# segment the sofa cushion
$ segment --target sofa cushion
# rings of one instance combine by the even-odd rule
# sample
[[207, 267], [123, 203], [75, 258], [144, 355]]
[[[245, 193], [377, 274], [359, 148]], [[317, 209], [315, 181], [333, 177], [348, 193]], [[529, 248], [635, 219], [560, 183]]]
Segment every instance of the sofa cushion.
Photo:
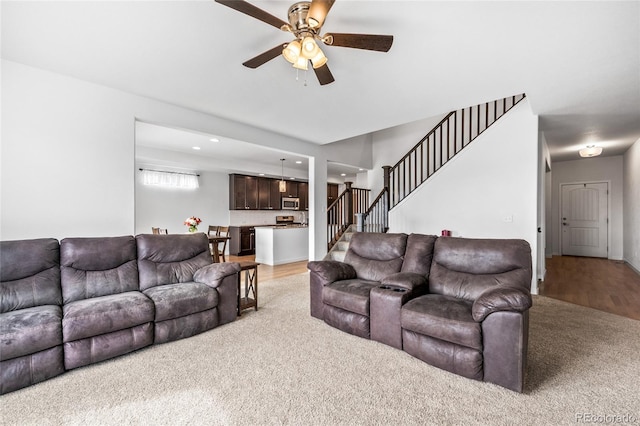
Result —
[[217, 291], [205, 284], [193, 282], [163, 285], [144, 290], [144, 294], [148, 296], [153, 302], [155, 306], [155, 321], [157, 322], [184, 316], [213, 308], [218, 305], [219, 297]]
[[472, 303], [464, 300], [442, 295], [428, 294], [409, 301], [402, 307], [401, 316], [401, 322], [402, 328], [407, 330], [478, 350], [482, 350], [482, 338], [481, 325], [472, 319]]
[[6, 360], [35, 353], [62, 344], [62, 311], [59, 306], [45, 305], [0, 314], [0, 360]]
[[45, 305], [62, 305], [62, 295], [60, 285], [59, 245], [57, 239], [35, 239], [30, 240], [4, 241], [0, 242], [0, 312], [5, 312]]
[[160, 235], [144, 234], [136, 236], [136, 242], [138, 250], [138, 263], [141, 291], [160, 285], [189, 282], [193, 281], [195, 272], [201, 268], [212, 263], [212, 259], [209, 249], [208, 237], [203, 233], [181, 234]]
[[414, 234], [410, 234], [407, 239], [406, 251], [404, 257], [401, 272], [408, 272], [417, 273], [428, 278], [433, 258], [434, 248], [434, 244], [438, 237], [432, 235]]
[[139, 290], [135, 239], [131, 236], [124, 236], [120, 237], [82, 238], [67, 238], [62, 240], [60, 244], [60, 255], [62, 288], [64, 303], [90, 298]]
[[322, 293], [323, 301], [326, 304], [369, 317], [369, 301], [371, 289], [380, 285], [380, 283], [375, 281], [370, 281], [358, 279], [340, 281], [329, 284], [323, 287]]
[[508, 287], [519, 287], [529, 290], [531, 283], [532, 270], [531, 263], [531, 250], [529, 244], [523, 240], [446, 238], [439, 238], [435, 243], [435, 250], [429, 278], [429, 292], [441, 294], [473, 301], [489, 288], [501, 286]]
[[64, 343], [133, 327], [142, 324], [154, 321], [154, 306], [152, 301], [141, 292], [127, 292], [113, 295], [97, 297], [73, 302], [63, 305], [63, 317], [62, 322]]
[[407, 234], [365, 233], [355, 233], [351, 240], [345, 257], [344, 262], [352, 265], [356, 272], [358, 278], [373, 281], [380, 281], [385, 277], [401, 270], [406, 247], [407, 238]]

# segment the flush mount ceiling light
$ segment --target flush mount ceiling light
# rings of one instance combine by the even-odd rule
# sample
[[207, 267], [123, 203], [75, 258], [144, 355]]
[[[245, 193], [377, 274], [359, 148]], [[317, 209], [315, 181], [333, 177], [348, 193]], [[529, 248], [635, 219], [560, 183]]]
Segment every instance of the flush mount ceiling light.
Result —
[[335, 79], [326, 64], [328, 59], [318, 44], [320, 42], [327, 46], [347, 47], [373, 51], [388, 52], [393, 42], [393, 36], [389, 35], [356, 34], [350, 33], [328, 33], [321, 36], [321, 29], [328, 14], [335, 0], [317, 0], [297, 2], [288, 9], [288, 23], [243, 0], [214, 0], [217, 2], [294, 35], [295, 39], [288, 43], [279, 45], [243, 63], [245, 67], [256, 68], [281, 55], [296, 69], [307, 70], [309, 61], [321, 85], [332, 83]]
[[579, 155], [582, 157], [594, 157], [599, 155], [602, 153], [603, 149], [594, 145], [589, 145], [579, 151]]
[[286, 192], [286, 182], [284, 179], [284, 171], [283, 167], [285, 159], [283, 158], [284, 159], [280, 159], [282, 168], [281, 180], [279, 183], [279, 192], [283, 193]]

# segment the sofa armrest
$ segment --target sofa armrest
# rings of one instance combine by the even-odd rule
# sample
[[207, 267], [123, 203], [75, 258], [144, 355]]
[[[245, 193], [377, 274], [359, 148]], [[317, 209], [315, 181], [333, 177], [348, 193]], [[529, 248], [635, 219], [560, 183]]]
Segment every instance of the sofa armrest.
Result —
[[532, 305], [532, 299], [529, 291], [521, 288], [513, 287], [494, 287], [482, 293], [474, 302], [472, 306], [472, 316], [475, 321], [480, 322], [484, 320], [489, 314], [500, 311], [523, 312], [529, 309]]
[[193, 279], [196, 282], [205, 284], [213, 288], [217, 288], [227, 276], [237, 274], [240, 270], [240, 265], [237, 263], [232, 262], [228, 263], [216, 263], [208, 265], [195, 272]]
[[407, 272], [400, 272], [388, 276], [384, 278], [381, 282], [382, 285], [394, 286], [406, 289], [412, 291], [419, 288], [428, 289], [428, 282], [425, 276], [417, 273]]
[[355, 279], [357, 276], [355, 269], [349, 264], [342, 262], [330, 260], [324, 261], [312, 261], [308, 263], [307, 267], [311, 272], [316, 274], [321, 281], [323, 285], [326, 285], [338, 281], [350, 279]]

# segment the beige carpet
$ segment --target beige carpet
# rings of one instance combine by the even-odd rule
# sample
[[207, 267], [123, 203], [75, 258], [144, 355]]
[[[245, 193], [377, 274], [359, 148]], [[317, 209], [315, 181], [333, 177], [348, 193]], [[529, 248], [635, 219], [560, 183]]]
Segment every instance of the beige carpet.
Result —
[[530, 346], [527, 391], [522, 395], [493, 385], [462, 378], [430, 366], [398, 350], [338, 331], [309, 316], [308, 273], [260, 284], [260, 311], [247, 311], [235, 322], [188, 339], [148, 348], [126, 356], [70, 372], [49, 381], [0, 397], [0, 424], [68, 424], [77, 425], [100, 424], [285, 424], [289, 425], [382, 424], [406, 425], [441, 424], [576, 424], [577, 415], [624, 416], [640, 424], [640, 322], [542, 297], [536, 297], [531, 314]]

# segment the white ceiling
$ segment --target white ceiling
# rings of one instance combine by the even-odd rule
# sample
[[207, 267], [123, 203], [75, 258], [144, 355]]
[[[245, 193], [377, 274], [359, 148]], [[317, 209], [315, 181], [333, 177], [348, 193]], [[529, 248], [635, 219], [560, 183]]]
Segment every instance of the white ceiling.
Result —
[[[324, 144], [442, 114], [458, 108], [524, 92], [541, 121], [554, 161], [577, 159], [576, 149], [592, 141], [604, 146], [604, 155], [621, 155], [640, 135], [640, 1], [600, 2], [519, 1], [499, 2], [337, 0], [322, 30], [329, 32], [392, 34], [395, 42], [388, 54], [336, 47], [324, 47], [335, 82], [321, 87], [311, 71], [296, 78], [296, 71], [280, 57], [252, 71], [240, 63], [292, 38], [289, 34], [210, 0], [193, 1], [2, 2], [2, 57], [8, 59], [245, 123], [319, 144]], [[287, 10], [292, 1], [251, 1], [255, 5], [286, 21]]]

